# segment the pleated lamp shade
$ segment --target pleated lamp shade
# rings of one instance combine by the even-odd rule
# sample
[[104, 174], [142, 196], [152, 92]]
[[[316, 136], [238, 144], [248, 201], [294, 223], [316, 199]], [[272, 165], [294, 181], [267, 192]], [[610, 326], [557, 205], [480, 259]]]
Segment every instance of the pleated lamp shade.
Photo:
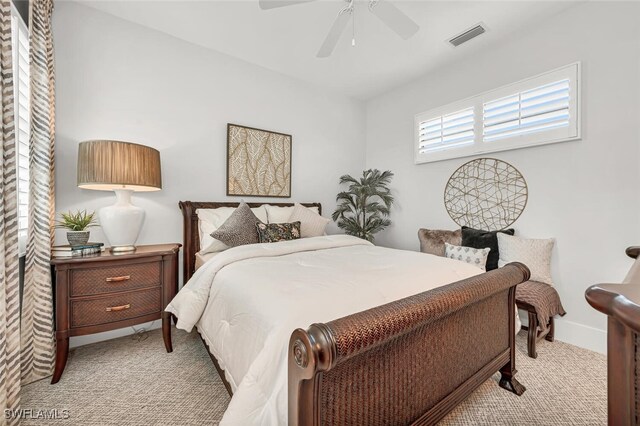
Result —
[[142, 145], [127, 142], [107, 140], [91, 140], [80, 143], [78, 151], [77, 183], [80, 188], [96, 190], [114, 190], [123, 189], [135, 191], [156, 191], [162, 189], [160, 154], [156, 149]]

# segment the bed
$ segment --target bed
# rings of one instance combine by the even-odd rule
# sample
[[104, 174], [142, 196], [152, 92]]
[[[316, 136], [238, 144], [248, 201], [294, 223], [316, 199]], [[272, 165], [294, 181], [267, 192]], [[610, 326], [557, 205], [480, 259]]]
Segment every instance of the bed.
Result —
[[[301, 425], [340, 424], [435, 424], [498, 370], [501, 374], [500, 386], [520, 396], [526, 390], [515, 378], [515, 286], [529, 279], [529, 269], [517, 262], [487, 273], [459, 261], [419, 253], [382, 248], [350, 236], [329, 236], [267, 244], [241, 246], [221, 252], [195, 270], [199, 241], [197, 210], [237, 206], [237, 203], [194, 202], [180, 202], [184, 223], [184, 287], [166, 309], [177, 317], [177, 328], [198, 331], [232, 399], [221, 424], [280, 424]], [[293, 206], [287, 203], [269, 203], [281, 206]]]

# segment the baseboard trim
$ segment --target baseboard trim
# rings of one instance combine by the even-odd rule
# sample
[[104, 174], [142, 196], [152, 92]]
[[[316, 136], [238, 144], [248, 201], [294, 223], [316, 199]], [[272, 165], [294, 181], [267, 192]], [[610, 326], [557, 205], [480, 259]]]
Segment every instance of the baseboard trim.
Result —
[[607, 352], [607, 331], [570, 321], [561, 319], [555, 319], [555, 339], [604, 354]]
[[[604, 354], [606, 354], [607, 344], [607, 335], [606, 331], [593, 327], [562, 319], [563, 318], [555, 318], [555, 339], [567, 343], [590, 350]], [[77, 347], [134, 334], [133, 328], [126, 328], [95, 334], [70, 338], [70, 348]], [[156, 321], [135, 326], [139, 329], [145, 328], [149, 330], [157, 329], [161, 327], [161, 322]], [[525, 331], [527, 324], [527, 318], [521, 318]]]
[[[556, 317], [554, 322], [555, 326], [554, 339], [590, 350], [601, 353], [606, 355], [607, 347], [607, 335], [606, 330], [604, 330]], [[522, 329], [526, 331], [528, 323], [528, 318], [520, 312], [520, 318], [523, 325]]]

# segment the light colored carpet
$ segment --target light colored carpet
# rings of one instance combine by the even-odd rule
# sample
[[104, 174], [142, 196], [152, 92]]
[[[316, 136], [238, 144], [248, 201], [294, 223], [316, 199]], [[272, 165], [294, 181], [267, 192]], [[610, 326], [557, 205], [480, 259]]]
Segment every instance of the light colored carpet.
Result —
[[[140, 341], [127, 337], [77, 348], [70, 353], [66, 369], [59, 383], [51, 386], [48, 379], [25, 386], [22, 395], [23, 409], [69, 409], [70, 419], [56, 420], [55, 425], [215, 425], [222, 416], [229, 401], [228, 395], [196, 332], [190, 334], [173, 330], [174, 351], [171, 355], [165, 352], [160, 331], [154, 329], [146, 340]], [[540, 342], [537, 360], [526, 357], [526, 337], [522, 331], [518, 336], [517, 377], [528, 389], [520, 398], [498, 387], [497, 376], [485, 383], [440, 424], [446, 425], [606, 425], [606, 358], [602, 355], [560, 342]], [[43, 420], [26, 420], [23, 425], [44, 425]]]

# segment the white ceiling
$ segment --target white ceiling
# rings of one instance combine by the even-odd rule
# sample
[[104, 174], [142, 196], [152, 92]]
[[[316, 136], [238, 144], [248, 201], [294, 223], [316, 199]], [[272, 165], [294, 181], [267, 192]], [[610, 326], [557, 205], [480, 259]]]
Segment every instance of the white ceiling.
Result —
[[[422, 27], [416, 35], [405, 42], [367, 10], [367, 2], [357, 0], [355, 16], [357, 46], [351, 47], [351, 26], [347, 30], [330, 58], [319, 59], [315, 56], [337, 13], [344, 5], [344, 0], [322, 0], [311, 3], [264, 11], [259, 8], [257, 0], [214, 1], [144, 1], [116, 0], [106, 1], [82, 0], [83, 3], [100, 10], [191, 42], [302, 80], [339, 91], [359, 99], [369, 99], [417, 77], [437, 67], [468, 54], [489, 48], [518, 31], [530, 31], [536, 24], [576, 4], [571, 1], [392, 1]], [[487, 33], [457, 48], [450, 47], [446, 40], [482, 21], [489, 29]]]

